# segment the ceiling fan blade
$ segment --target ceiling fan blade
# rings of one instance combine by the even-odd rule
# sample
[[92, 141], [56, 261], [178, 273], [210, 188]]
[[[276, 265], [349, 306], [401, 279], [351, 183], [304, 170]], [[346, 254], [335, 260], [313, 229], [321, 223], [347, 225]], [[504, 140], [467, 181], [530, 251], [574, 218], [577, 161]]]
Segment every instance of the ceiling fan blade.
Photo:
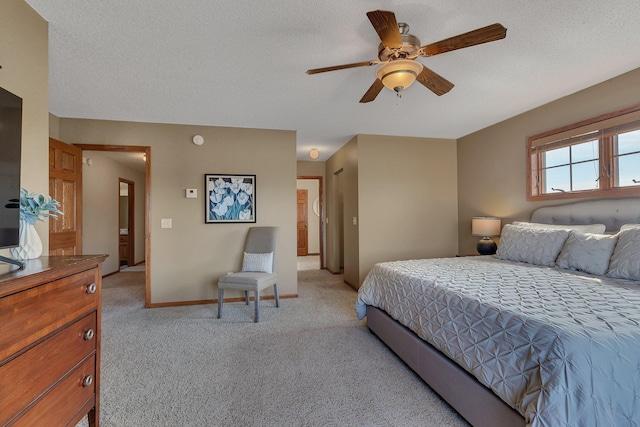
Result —
[[394, 13], [390, 11], [377, 10], [366, 13], [371, 23], [378, 34], [384, 46], [390, 48], [398, 48], [402, 47], [402, 40], [396, 19]]
[[359, 102], [362, 103], [367, 103], [373, 101], [384, 87], [383, 83], [380, 79], [376, 79], [374, 82], [364, 95]]
[[507, 29], [500, 24], [497, 23], [462, 34], [421, 47], [420, 50], [424, 52], [424, 56], [431, 56], [459, 49], [473, 46], [488, 42], [499, 40], [506, 37]]
[[439, 96], [440, 96], [450, 91], [454, 86], [453, 84], [438, 74], [434, 72], [426, 67], [423, 67], [422, 72], [417, 76], [416, 80], [426, 87], [434, 93]]
[[379, 63], [379, 61], [364, 61], [362, 62], [354, 63], [328, 67], [312, 69], [306, 71], [306, 73], [310, 75], [325, 72], [338, 70], [358, 67], [365, 66], [369, 66], [374, 65]]

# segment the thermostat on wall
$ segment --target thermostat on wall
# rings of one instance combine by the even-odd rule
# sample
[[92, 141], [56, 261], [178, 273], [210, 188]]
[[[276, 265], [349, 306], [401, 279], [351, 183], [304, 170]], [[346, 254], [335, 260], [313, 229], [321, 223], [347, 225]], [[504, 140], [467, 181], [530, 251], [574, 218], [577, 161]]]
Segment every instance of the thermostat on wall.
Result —
[[197, 189], [186, 189], [186, 198], [197, 198]]

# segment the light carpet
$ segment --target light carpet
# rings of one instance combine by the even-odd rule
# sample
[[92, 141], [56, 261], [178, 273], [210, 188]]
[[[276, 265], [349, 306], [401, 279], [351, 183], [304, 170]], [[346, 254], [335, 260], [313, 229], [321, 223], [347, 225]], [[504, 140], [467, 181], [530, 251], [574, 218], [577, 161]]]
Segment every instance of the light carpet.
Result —
[[128, 266], [122, 267], [120, 268], [120, 272], [136, 272], [145, 271], [145, 264], [140, 264], [142, 265]]
[[281, 308], [276, 308], [273, 300], [261, 301], [261, 322], [253, 324], [253, 304], [225, 303], [223, 319], [216, 319], [217, 304], [149, 309], [144, 309], [144, 273], [118, 274], [105, 278], [103, 288], [103, 312], [101, 394], [101, 423], [103, 427], [124, 426], [469, 426], [466, 422], [429, 388], [356, 318], [353, 307], [356, 292], [344, 284], [342, 276], [319, 270], [298, 272], [298, 299], [281, 299]]
[[297, 256], [297, 271], [306, 270], [316, 270], [320, 269], [320, 259], [319, 255], [309, 255], [305, 256]]

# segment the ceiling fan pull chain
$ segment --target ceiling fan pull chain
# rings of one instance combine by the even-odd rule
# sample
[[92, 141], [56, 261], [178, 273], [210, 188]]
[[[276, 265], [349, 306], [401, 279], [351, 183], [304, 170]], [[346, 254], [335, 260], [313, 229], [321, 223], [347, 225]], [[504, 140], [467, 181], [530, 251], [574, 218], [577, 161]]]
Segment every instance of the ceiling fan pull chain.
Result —
[[402, 99], [403, 95], [402, 96], [402, 92], [396, 92], [396, 106], [400, 105], [399, 104], [399, 99]]

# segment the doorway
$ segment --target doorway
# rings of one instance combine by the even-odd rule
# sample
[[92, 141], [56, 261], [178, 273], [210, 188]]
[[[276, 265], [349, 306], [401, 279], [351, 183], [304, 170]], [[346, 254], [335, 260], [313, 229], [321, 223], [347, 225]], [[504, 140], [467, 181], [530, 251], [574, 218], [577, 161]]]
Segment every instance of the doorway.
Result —
[[324, 229], [323, 225], [324, 221], [323, 208], [323, 181], [321, 176], [297, 176], [297, 236], [298, 270], [318, 270], [324, 268]]
[[119, 265], [120, 269], [136, 266], [135, 249], [135, 187], [135, 182], [123, 178], [119, 178], [118, 182], [119, 200], [118, 198], [119, 226], [118, 234], [119, 246]]
[[[144, 280], [145, 306], [150, 308], [151, 302], [151, 255], [150, 250], [151, 244], [150, 223], [151, 211], [150, 213], [151, 175], [151, 152], [150, 147], [144, 146], [129, 146], [107, 145], [85, 144], [74, 144], [84, 152], [95, 151], [104, 156], [114, 158], [121, 157], [120, 161], [126, 163], [129, 157], [134, 156], [140, 159], [144, 159], [144, 163], [141, 167], [144, 174], [144, 200], [140, 202], [144, 207], [144, 213], [142, 217], [133, 215], [134, 223], [144, 217], [144, 225], [137, 229], [140, 235], [140, 230], [144, 229], [144, 234], [140, 237], [141, 245], [136, 245], [134, 241], [133, 246], [128, 248], [128, 258], [127, 262], [135, 263], [135, 248], [137, 247], [144, 252], [144, 257], [143, 264], [140, 269], [144, 271]], [[118, 242], [118, 255], [120, 248], [120, 235], [112, 237]], [[131, 231], [129, 230], [128, 238], [130, 243], [132, 235]], [[131, 198], [127, 204], [132, 207]], [[111, 191], [119, 191], [119, 186]], [[109, 233], [116, 234], [115, 230]], [[127, 226], [131, 228], [131, 222]]]

